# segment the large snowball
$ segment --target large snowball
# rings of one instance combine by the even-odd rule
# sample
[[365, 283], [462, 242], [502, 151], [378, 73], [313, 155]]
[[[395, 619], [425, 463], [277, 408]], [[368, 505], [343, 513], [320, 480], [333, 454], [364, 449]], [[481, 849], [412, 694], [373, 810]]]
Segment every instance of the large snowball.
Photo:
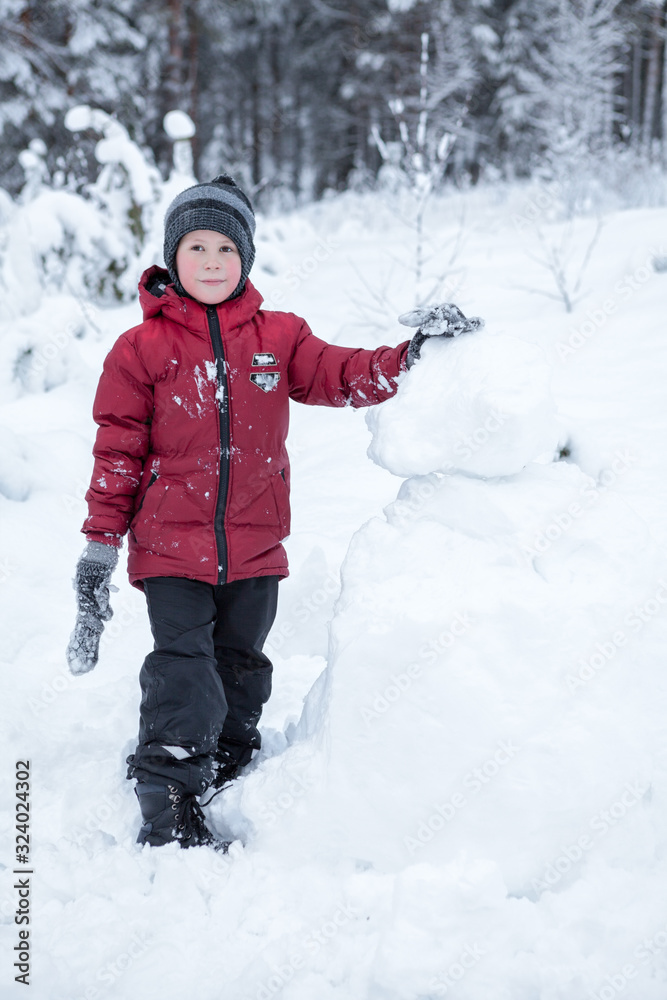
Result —
[[550, 370], [543, 352], [537, 346], [509, 336], [499, 336], [483, 331], [457, 338], [434, 338], [423, 345], [420, 359], [405, 376], [396, 396], [368, 412], [367, 423], [374, 436], [368, 453], [375, 462], [397, 475], [405, 477], [432, 472], [461, 472], [486, 477], [515, 474], [539, 456], [555, 451], [559, 436], [554, 403], [550, 393]]

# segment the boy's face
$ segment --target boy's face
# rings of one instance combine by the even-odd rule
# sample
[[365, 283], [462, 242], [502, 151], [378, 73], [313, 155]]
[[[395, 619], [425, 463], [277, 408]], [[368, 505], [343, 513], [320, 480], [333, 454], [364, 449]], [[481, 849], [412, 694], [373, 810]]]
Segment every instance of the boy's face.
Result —
[[242, 267], [240, 256], [235, 244], [230, 238], [213, 231], [199, 230], [188, 233], [180, 240], [176, 254], [175, 264], [179, 279], [183, 287], [193, 298], [206, 305], [219, 304], [233, 294], [240, 280]]

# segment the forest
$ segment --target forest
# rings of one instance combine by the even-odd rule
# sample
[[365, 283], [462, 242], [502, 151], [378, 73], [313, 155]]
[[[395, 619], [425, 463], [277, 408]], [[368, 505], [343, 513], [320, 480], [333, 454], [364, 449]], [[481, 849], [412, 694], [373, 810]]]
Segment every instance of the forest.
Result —
[[172, 141], [162, 125], [166, 112], [179, 108], [195, 122], [195, 173], [200, 179], [228, 169], [248, 187], [261, 207], [289, 208], [333, 191], [374, 187], [383, 169], [397, 165], [406, 148], [405, 138], [427, 122], [422, 151], [432, 157], [443, 135], [451, 137], [441, 183], [469, 184], [535, 176], [553, 180], [593, 173], [614, 188], [631, 188], [641, 172], [662, 171], [667, 164], [667, 2], [660, 0], [295, 0], [0, 0], [0, 102], [2, 187], [14, 198], [25, 184], [19, 156], [32, 140], [43, 142], [50, 185], [77, 191], [93, 180], [99, 168], [93, 152], [100, 135], [90, 128], [74, 139], [63, 123], [67, 110], [81, 104], [100, 109], [117, 119], [165, 177], [172, 163]]

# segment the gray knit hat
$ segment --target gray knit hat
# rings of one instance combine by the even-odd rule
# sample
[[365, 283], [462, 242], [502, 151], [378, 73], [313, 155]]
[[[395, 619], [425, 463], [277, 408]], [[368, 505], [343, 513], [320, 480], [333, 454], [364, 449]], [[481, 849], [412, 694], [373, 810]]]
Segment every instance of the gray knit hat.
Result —
[[193, 186], [180, 193], [172, 202], [166, 212], [164, 228], [164, 258], [167, 269], [178, 293], [186, 294], [179, 281], [175, 262], [178, 245], [184, 235], [197, 230], [208, 230], [220, 233], [233, 240], [240, 254], [242, 269], [239, 283], [230, 298], [234, 298], [241, 294], [255, 257], [253, 237], [255, 232], [255, 219], [251, 203], [229, 175], [221, 174], [211, 181]]

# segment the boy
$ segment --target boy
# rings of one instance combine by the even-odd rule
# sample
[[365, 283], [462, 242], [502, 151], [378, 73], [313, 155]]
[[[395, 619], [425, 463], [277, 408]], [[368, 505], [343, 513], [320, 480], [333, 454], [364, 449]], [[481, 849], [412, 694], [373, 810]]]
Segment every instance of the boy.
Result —
[[229, 176], [223, 175], [178, 194], [165, 215], [165, 269], [153, 266], [142, 276], [139, 293], [145, 321], [119, 338], [106, 358], [94, 405], [94, 417], [99, 426], [94, 448], [95, 462], [83, 530], [89, 542], [77, 566], [75, 583], [79, 612], [68, 650], [69, 667], [77, 674], [95, 667], [103, 624], [110, 618], [109, 584], [123, 536], [129, 532], [128, 570], [131, 583], [145, 592], [155, 647], [142, 664], [139, 742], [128, 761], [143, 819], [137, 843], [158, 846], [175, 840], [183, 847], [206, 844], [224, 850], [207, 826], [196, 797], [233, 779], [260, 746], [258, 722], [271, 688], [271, 663], [261, 650], [276, 615], [278, 582], [289, 572], [282, 542], [289, 532], [289, 464], [285, 447], [289, 398], [308, 404], [368, 406], [394, 395], [400, 375], [415, 359], [425, 335], [453, 335], [476, 326], [451, 305], [416, 311], [403, 319], [410, 325], [428, 324], [408, 343], [365, 351], [324, 344], [296, 315], [261, 310], [261, 298], [248, 279], [254, 258], [255, 219], [249, 200]]

